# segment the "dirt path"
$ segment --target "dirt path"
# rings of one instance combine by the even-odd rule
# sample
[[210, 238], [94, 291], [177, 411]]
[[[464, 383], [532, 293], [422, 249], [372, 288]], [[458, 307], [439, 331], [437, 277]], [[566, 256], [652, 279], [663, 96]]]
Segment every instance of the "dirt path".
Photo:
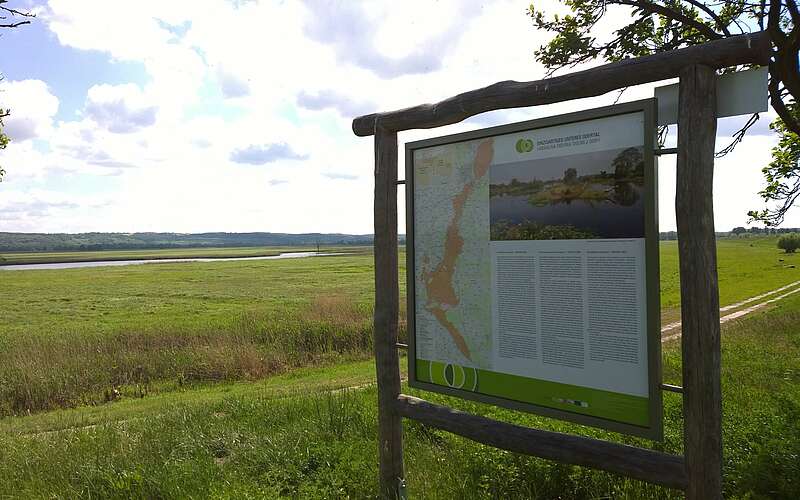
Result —
[[[763, 308], [768, 305], [800, 291], [800, 280], [789, 284], [771, 291], [758, 295], [730, 305], [719, 308], [721, 313], [733, 310], [737, 311], [720, 317], [720, 324], [739, 318]], [[672, 340], [680, 338], [681, 334], [681, 321], [676, 321], [663, 326], [661, 330], [662, 338], [662, 343]], [[738, 309], [746, 305], [794, 287], [795, 288], [785, 293], [742, 309]]]

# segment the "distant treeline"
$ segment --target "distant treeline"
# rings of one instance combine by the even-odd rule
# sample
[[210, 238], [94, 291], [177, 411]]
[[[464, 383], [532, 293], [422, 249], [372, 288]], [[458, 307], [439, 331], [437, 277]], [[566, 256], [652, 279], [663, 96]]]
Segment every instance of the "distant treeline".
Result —
[[[774, 235], [792, 233], [800, 233], [800, 228], [764, 228], [754, 227], [750, 228], [736, 227], [730, 231], [724, 232], [716, 232], [717, 238], [742, 237], [747, 237], [751, 235], [757, 235], [761, 236], [768, 235]], [[677, 240], [677, 231], [669, 231], [667, 232], [660, 232], [660, 240]]]
[[364, 235], [310, 233], [298, 234], [257, 232], [253, 233], [201, 233], [195, 234], [173, 233], [86, 233], [70, 234], [20, 233], [0, 232], [0, 252], [31, 252], [54, 251], [161, 249], [170, 248], [278, 246], [355, 245], [371, 245], [374, 237], [370, 234]]

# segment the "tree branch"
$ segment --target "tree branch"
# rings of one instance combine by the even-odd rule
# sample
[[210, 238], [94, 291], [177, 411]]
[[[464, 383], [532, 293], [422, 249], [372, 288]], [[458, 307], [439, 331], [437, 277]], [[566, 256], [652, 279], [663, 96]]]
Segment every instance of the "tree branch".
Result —
[[[15, 16], [20, 16], [26, 18], [34, 18], [37, 16], [30, 12], [24, 12], [11, 8], [3, 6], [2, 4], [8, 3], [8, 0], [0, 0], [0, 11], [9, 13], [12, 17]], [[21, 21], [10, 23], [0, 24], [0, 28], [15, 28], [22, 25], [30, 24], [30, 20]], [[7, 19], [7, 16], [0, 16], [0, 19]]]
[[781, 98], [780, 83], [780, 78], [776, 74], [771, 63], [769, 68], [770, 76], [770, 80], [768, 86], [770, 99], [770, 103], [787, 128], [794, 133], [800, 136], [800, 124], [794, 118], [791, 112]]
[[20, 21], [15, 23], [7, 24], [0, 24], [0, 28], [15, 28], [22, 25], [30, 24], [30, 21], [26, 20], [27, 21]]
[[743, 139], [746, 133], [760, 118], [759, 113], [755, 113], [748, 120], [743, 127], [733, 134], [731, 142], [726, 147], [715, 153], [715, 158], [720, 158], [732, 152], [735, 148]]
[[792, 19], [794, 25], [800, 24], [800, 13], [797, 6], [796, 2], [793, 0], [787, 0], [786, 5]]
[[678, 22], [692, 27], [705, 35], [710, 39], [718, 39], [723, 38], [723, 35], [715, 31], [707, 25], [695, 19], [690, 18], [670, 8], [644, 0], [612, 0], [613, 3], [624, 5], [632, 6], [651, 13], [658, 14]]
[[770, 7], [768, 15], [767, 31], [772, 39], [773, 43], [776, 47], [785, 43], [786, 36], [780, 27], [780, 13], [782, 6], [781, 0], [770, 0]]
[[23, 12], [13, 9], [1, 6], [0, 5], [0, 10], [7, 12], [13, 15], [18, 15], [24, 17], [32, 17], [30, 18], [36, 17], [36, 15], [29, 12]]
[[696, 0], [682, 0], [698, 8], [707, 14], [716, 24], [723, 32], [727, 36], [731, 36], [731, 33], [728, 28], [724, 24], [721, 18], [710, 8], [703, 3]]
[[[800, 123], [786, 107], [782, 102], [780, 84], [784, 86], [794, 98], [800, 98], [800, 75], [798, 71], [798, 53], [800, 49], [800, 26], [793, 20], [792, 32], [786, 34], [781, 27], [781, 10], [784, 4], [779, 0], [770, 0], [767, 29], [775, 49], [772, 60], [769, 66], [771, 79], [770, 86], [771, 102], [781, 118], [792, 131], [800, 135]], [[787, 8], [792, 16], [798, 16], [800, 22], [800, 15], [797, 11], [797, 6], [794, 0], [788, 0], [792, 4]], [[796, 13], [791, 13], [792, 9]]]

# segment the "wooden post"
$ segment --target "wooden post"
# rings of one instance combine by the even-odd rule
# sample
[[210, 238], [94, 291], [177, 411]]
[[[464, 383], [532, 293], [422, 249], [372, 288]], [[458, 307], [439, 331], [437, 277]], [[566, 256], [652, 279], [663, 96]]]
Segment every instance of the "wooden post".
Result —
[[[670, 52], [616, 62], [572, 74], [531, 82], [506, 81], [460, 94], [443, 101], [390, 112], [359, 116], [352, 121], [353, 132], [359, 136], [375, 135], [375, 350], [379, 400], [380, 493], [383, 498], [397, 498], [403, 471], [401, 416], [416, 419], [491, 445], [561, 461], [600, 468], [677, 488], [687, 484], [687, 499], [721, 499], [722, 474], [720, 352], [719, 304], [712, 194], [714, 147], [716, 128], [716, 69], [745, 64], [768, 64], [770, 55], [770, 37], [765, 31], [715, 41]], [[606, 462], [601, 455], [617, 453], [620, 445], [601, 445], [577, 438], [541, 431], [526, 432], [481, 417], [467, 416], [409, 397], [401, 396], [397, 336], [397, 319], [399, 307], [397, 237], [397, 132], [415, 128], [432, 128], [458, 122], [472, 115], [493, 110], [553, 103], [597, 95], [628, 86], [671, 78], [680, 76], [676, 212], [681, 276], [685, 468], [678, 457], [643, 450], [627, 454], [643, 458], [648, 464], [640, 465], [629, 459], [618, 463]], [[517, 443], [486, 428], [541, 440], [534, 445]], [[572, 449], [571, 457], [558, 450], [562, 444]], [[669, 467], [669, 474], [661, 474], [661, 466]]]
[[375, 275], [374, 344], [378, 393], [378, 429], [380, 497], [393, 500], [399, 496], [399, 486], [403, 477], [402, 418], [395, 409], [395, 402], [400, 393], [400, 376], [397, 343], [399, 303], [398, 265], [397, 200], [397, 134], [376, 126], [375, 133], [374, 253]]
[[712, 67], [695, 65], [680, 71], [676, 209], [680, 269], [684, 403], [684, 449], [688, 483], [686, 499], [721, 500], [722, 472], [720, 350], [719, 304], [712, 192], [716, 125], [716, 75]]

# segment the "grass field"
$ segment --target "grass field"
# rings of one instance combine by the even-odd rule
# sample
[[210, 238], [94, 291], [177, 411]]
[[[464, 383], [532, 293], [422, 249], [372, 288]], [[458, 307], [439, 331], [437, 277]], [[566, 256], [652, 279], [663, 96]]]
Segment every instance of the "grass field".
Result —
[[[74, 251], [62, 252], [24, 252], [0, 253], [0, 265], [51, 263], [85, 262], [94, 261], [119, 261], [145, 259], [207, 258], [251, 257], [272, 256], [287, 252], [298, 252], [317, 251], [316, 247], [288, 247], [238, 247], [216, 248], [184, 248], [145, 250]], [[352, 246], [336, 247], [325, 246], [320, 248], [320, 252], [337, 252], [364, 253], [369, 248]]]
[[164, 263], [135, 266], [37, 271], [0, 271], [4, 292], [0, 298], [0, 415], [101, 402], [113, 397], [115, 389], [126, 395], [166, 390], [197, 381], [254, 379], [300, 366], [366, 356], [371, 350], [371, 255], [286, 260], [203, 263]]
[[[374, 378], [371, 361], [372, 255], [353, 255], [292, 260], [196, 263], [40, 271], [0, 271], [0, 417], [0, 473], [0, 496], [150, 498], [205, 495], [239, 498], [282, 495], [314, 498], [370, 496], [375, 488], [375, 393], [373, 388], [327, 394], [326, 390], [367, 384]], [[795, 498], [799, 495], [800, 411], [800, 298], [792, 295], [770, 312], [725, 326], [723, 365], [725, 404], [726, 492], [730, 497]], [[605, 474], [500, 452], [408, 422], [407, 462], [413, 497], [522, 498], [672, 497], [675, 493]], [[720, 294], [723, 306], [800, 279], [796, 256], [778, 252], [774, 239], [719, 240]], [[425, 397], [509, 421], [631, 442], [639, 441], [586, 428], [436, 396]], [[679, 304], [676, 245], [665, 241], [661, 247], [662, 306], [672, 315]], [[665, 394], [666, 439], [662, 449], [680, 452], [680, 397]], [[664, 355], [664, 377], [667, 382], [680, 383], [679, 342], [667, 342]]]
[[[371, 354], [371, 319], [373, 295], [372, 255], [364, 254], [288, 260], [193, 263], [162, 263], [133, 266], [34, 271], [1, 271], [0, 320], [0, 416], [98, 403], [114, 398], [117, 391], [125, 396], [167, 391], [200, 382], [227, 380], [252, 380], [302, 366], [363, 358]], [[778, 252], [774, 239], [743, 239], [719, 241], [721, 303], [728, 304], [800, 279], [800, 270], [793, 267], [798, 257]], [[676, 317], [679, 298], [676, 245], [672, 242], [663, 242], [661, 256], [662, 301], [665, 317]], [[405, 285], [404, 265], [399, 280]]]
[[[374, 377], [372, 363], [367, 361], [303, 370], [253, 383], [223, 384], [103, 405], [0, 420], [0, 497], [63, 498], [171, 498], [181, 497], [254, 498], [371, 498], [376, 490], [376, 393], [374, 387], [332, 392], [328, 390], [367, 383]], [[726, 498], [799, 498], [800, 484], [800, 296], [793, 296], [769, 312], [723, 326], [724, 465]], [[484, 446], [405, 420], [405, 456], [410, 498], [681, 498], [677, 492], [601, 472], [529, 458]], [[665, 442], [659, 444], [520, 413], [411, 390], [412, 394], [505, 421], [681, 452], [681, 403], [678, 395], [665, 393]], [[678, 342], [665, 346], [665, 372], [670, 381], [680, 381]]]
[[[786, 254], [776, 248], [777, 237], [761, 238], [723, 239], [717, 240], [718, 252], [718, 270], [720, 289], [720, 305], [730, 304], [800, 279], [800, 258], [795, 254]], [[660, 243], [662, 308], [669, 309], [680, 307], [680, 287], [679, 283], [677, 241], [664, 241]]]

